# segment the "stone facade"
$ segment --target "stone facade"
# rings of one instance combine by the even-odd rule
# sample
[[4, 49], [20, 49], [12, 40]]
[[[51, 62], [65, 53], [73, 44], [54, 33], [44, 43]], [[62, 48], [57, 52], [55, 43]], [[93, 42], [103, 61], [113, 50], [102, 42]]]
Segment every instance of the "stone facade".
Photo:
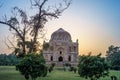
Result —
[[45, 42], [45, 40], [43, 44], [49, 44], [48, 48], [43, 50], [43, 55], [45, 59], [47, 64], [50, 65], [48, 64], [54, 63], [58, 66], [61, 66], [66, 63], [70, 63], [71, 65], [76, 66], [78, 63], [78, 40], [75, 41], [77, 42], [72, 42], [71, 37], [71, 35], [66, 31], [61, 28], [56, 31], [52, 33], [51, 38], [49, 42]]

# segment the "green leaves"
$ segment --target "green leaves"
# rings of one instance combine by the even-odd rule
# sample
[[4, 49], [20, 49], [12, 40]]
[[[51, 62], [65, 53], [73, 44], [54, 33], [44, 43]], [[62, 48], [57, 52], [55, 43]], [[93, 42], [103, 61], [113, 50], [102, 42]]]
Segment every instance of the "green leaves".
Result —
[[42, 55], [33, 53], [29, 54], [27, 54], [20, 62], [16, 67], [17, 71], [18, 69], [22, 75], [27, 76], [25, 75], [30, 76], [32, 76], [30, 77], [34, 80], [38, 77], [44, 76], [43, 77], [47, 75], [47, 67], [43, 64], [45, 64], [45, 61]]
[[11, 65], [16, 65], [19, 61], [19, 59], [13, 54], [5, 55], [7, 54], [0, 54], [0, 66]]
[[102, 56], [100, 54], [96, 56], [86, 55], [88, 56], [80, 56], [78, 67], [78, 72], [80, 76], [86, 78], [90, 78], [91, 80], [95, 80], [101, 77], [103, 77], [107, 75], [108, 75], [109, 71], [109, 67], [110, 67], [108, 63], [106, 62], [105, 58], [101, 58], [100, 56]]
[[120, 47], [111, 45], [108, 49], [107, 54], [107, 59], [111, 64], [111, 68], [115, 70], [120, 70]]
[[49, 44], [48, 43], [44, 43], [43, 45], [43, 49], [46, 50], [49, 48]]

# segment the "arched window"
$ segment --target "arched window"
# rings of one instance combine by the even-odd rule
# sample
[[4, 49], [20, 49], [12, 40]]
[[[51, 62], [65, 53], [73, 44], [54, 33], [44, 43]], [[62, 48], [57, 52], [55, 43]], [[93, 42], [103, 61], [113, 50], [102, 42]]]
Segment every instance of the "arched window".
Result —
[[64, 50], [64, 48], [60, 47], [57, 49], [58, 53], [59, 54], [63, 54]]
[[50, 60], [53, 61], [53, 56], [51, 56]]
[[69, 56], [68, 59], [68, 61], [71, 61], [71, 56]]
[[60, 54], [62, 54], [62, 51], [60, 51]]

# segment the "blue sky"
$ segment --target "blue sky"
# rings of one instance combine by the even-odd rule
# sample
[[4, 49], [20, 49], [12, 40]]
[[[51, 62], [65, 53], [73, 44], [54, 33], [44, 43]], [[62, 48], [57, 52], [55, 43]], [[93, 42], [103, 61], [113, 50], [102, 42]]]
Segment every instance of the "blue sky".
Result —
[[[79, 39], [79, 50], [80, 54], [86, 54], [89, 52], [93, 52], [93, 54], [97, 54], [101, 52], [104, 56], [108, 46], [113, 45], [120, 46], [120, 0], [73, 0], [71, 6], [64, 12], [63, 12], [62, 16], [58, 19], [50, 21], [47, 23], [45, 28], [47, 31], [46, 38], [50, 39], [50, 37], [52, 33], [53, 32], [61, 27], [66, 30], [71, 34], [73, 42], [77, 40], [75, 39]], [[4, 4], [3, 5], [0, 9], [0, 19], [2, 19], [2, 17], [5, 14], [9, 16], [10, 15], [10, 11], [12, 7], [17, 6], [25, 10], [29, 15], [32, 13], [29, 6], [30, 3], [29, 0], [1, 0], [0, 2]], [[3, 25], [0, 25], [0, 45], [4, 46], [2, 47], [0, 47], [0, 53], [8, 53], [9, 51], [10, 50], [6, 51], [7, 47], [6, 49], [4, 42], [5, 37], [6, 36], [11, 34], [10, 33], [8, 30], [8, 27]], [[58, 1], [59, 0], [50, 0], [49, 4], [52, 4]], [[4, 34], [5, 36], [3, 36]]]

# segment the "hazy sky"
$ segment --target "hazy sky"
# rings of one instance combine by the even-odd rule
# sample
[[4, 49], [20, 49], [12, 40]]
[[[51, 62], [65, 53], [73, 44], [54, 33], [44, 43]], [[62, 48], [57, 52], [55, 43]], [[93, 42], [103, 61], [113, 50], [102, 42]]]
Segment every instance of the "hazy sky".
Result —
[[[110, 45], [120, 46], [120, 0], [73, 0], [71, 6], [64, 12], [60, 18], [55, 20], [49, 21], [46, 25], [45, 29], [47, 30], [46, 38], [49, 39], [50, 39], [51, 33], [60, 28], [62, 28], [69, 32], [71, 34], [73, 42], [77, 40], [75, 39], [79, 39], [79, 50], [80, 54], [88, 54], [86, 53], [91, 52], [94, 54], [102, 53], [104, 56], [107, 49]], [[9, 16], [12, 7], [17, 6], [24, 9], [29, 14], [34, 13], [29, 10], [30, 9], [29, 4], [30, 4], [29, 0], [0, 0], [1, 3], [3, 4], [1, 8], [0, 9], [0, 19], [2, 19], [2, 17], [5, 14]], [[11, 35], [8, 29], [9, 29], [8, 27], [0, 24], [0, 53], [9, 53], [9, 51], [6, 46], [4, 42], [6, 37]], [[58, 1], [59, 0], [50, 0], [52, 1], [48, 3], [51, 4]]]

